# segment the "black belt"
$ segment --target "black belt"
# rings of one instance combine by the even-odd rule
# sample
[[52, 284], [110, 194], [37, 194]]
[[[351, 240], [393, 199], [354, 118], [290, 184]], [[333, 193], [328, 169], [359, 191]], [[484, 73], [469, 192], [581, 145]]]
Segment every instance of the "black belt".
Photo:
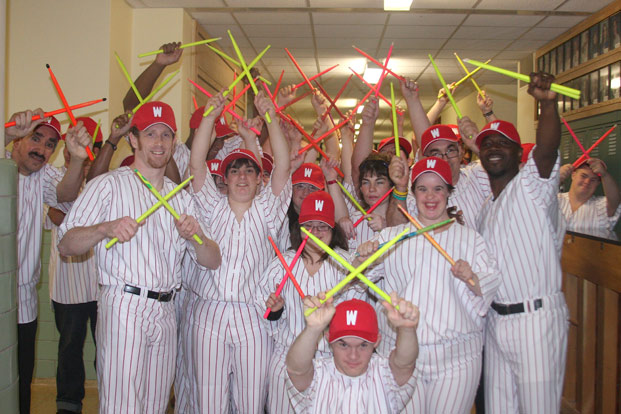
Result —
[[[508, 315], [513, 314], [524, 313], [525, 311], [524, 303], [508, 304], [501, 304], [494, 302], [492, 302], [491, 306], [498, 314], [503, 315]], [[532, 311], [535, 311], [542, 307], [542, 299], [537, 299], [533, 301], [534, 310], [533, 308]]]
[[[168, 302], [172, 300], [174, 296], [174, 290], [169, 292], [165, 292], [147, 291], [147, 298], [156, 300], [160, 302]], [[137, 295], [141, 295], [141, 288], [129, 285], [125, 285], [122, 291], [129, 293]]]

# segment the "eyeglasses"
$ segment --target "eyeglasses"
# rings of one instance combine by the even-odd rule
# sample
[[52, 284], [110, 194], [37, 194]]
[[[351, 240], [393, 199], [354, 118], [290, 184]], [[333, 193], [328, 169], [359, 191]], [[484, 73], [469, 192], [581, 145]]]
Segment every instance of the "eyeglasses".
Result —
[[429, 157], [430, 156], [441, 158], [450, 159], [458, 157], [459, 153], [459, 150], [455, 148], [450, 148], [444, 153], [443, 153], [438, 150], [433, 150], [429, 153]]
[[326, 224], [314, 225], [309, 225], [305, 224], [304, 226], [306, 229], [312, 233], [325, 233], [332, 230], [332, 228]]

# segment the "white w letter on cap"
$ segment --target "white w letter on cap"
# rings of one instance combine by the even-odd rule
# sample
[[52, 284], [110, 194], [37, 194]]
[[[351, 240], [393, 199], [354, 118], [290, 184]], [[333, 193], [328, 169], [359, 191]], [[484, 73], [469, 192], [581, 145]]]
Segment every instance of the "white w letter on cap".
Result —
[[154, 105], [153, 110], [153, 116], [156, 117], [162, 117], [162, 108], [161, 106], [155, 107]]
[[323, 211], [324, 200], [315, 200], [315, 211]]
[[433, 138], [438, 138], [440, 136], [440, 132], [438, 128], [434, 129], [433, 129], [430, 131]]
[[310, 178], [312, 173], [312, 169], [310, 168], [305, 168], [304, 173], [304, 177], [309, 178]]
[[210, 168], [213, 172], [213, 170], [217, 170], [218, 166], [218, 163], [215, 162], [210, 164]]
[[497, 130], [500, 124], [499, 122], [493, 122], [495, 123], [491, 123], [490, 126], [491, 129]]
[[426, 162], [426, 167], [429, 168], [435, 168], [436, 162], [436, 160], [434, 159], [427, 159]]
[[351, 325], [355, 326], [356, 324], [358, 310], [352, 311], [348, 311], [350, 310], [346, 311], [346, 323], [348, 326]]

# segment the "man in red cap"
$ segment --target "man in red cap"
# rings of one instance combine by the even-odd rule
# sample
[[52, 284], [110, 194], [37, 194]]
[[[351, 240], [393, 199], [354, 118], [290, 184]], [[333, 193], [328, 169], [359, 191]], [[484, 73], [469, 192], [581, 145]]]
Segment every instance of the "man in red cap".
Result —
[[[12, 141], [13, 145], [12, 153], [7, 151], [7, 157], [13, 159], [17, 165], [19, 175], [18, 224], [17, 238], [18, 270], [17, 288], [18, 292], [18, 362], [20, 397], [20, 411], [27, 413], [30, 409], [30, 387], [34, 366], [35, 338], [37, 327], [38, 302], [36, 288], [40, 277], [43, 204], [60, 208], [62, 203], [74, 201], [77, 196], [83, 176], [83, 164], [87, 156], [84, 148], [91, 144], [92, 140], [81, 122], [67, 131], [66, 147], [73, 156], [65, 174], [47, 163], [61, 138], [59, 121], [53, 117], [45, 118], [41, 109], [13, 114], [9, 121], [15, 121], [17, 125], [5, 129], [5, 141], [7, 145]], [[41, 116], [40, 120], [32, 121], [33, 114]], [[65, 204], [62, 208], [66, 211], [69, 206]]]
[[479, 231], [484, 237], [498, 261], [501, 284], [488, 316], [485, 344], [485, 408], [494, 413], [559, 413], [565, 371], [568, 324], [568, 309], [561, 289], [562, 277], [560, 258], [563, 236], [559, 230], [560, 212], [557, 199], [560, 160], [558, 150], [561, 137], [556, 93], [549, 90], [554, 76], [540, 72], [530, 74], [529, 92], [539, 103], [541, 110], [536, 137], [536, 143], [525, 165], [520, 169], [522, 153], [519, 135], [511, 123], [499, 120], [488, 123], [476, 138], [482, 163], [489, 176], [492, 193], [483, 206], [477, 222]]
[[190, 161], [190, 171], [194, 178], [192, 185], [205, 220], [222, 252], [222, 265], [210, 273], [197, 267], [187, 287], [199, 296], [191, 311], [194, 316], [192, 324], [194, 382], [196, 407], [190, 407], [191, 412], [224, 412], [263, 413], [267, 389], [267, 370], [273, 343], [254, 304], [254, 298], [261, 275], [275, 253], [266, 241], [269, 235], [276, 240], [278, 230], [282, 227], [291, 198], [289, 145], [282, 132], [272, 102], [261, 91], [254, 100], [259, 114], [269, 113], [273, 122], [267, 124], [274, 157], [274, 167], [268, 186], [262, 186], [261, 162], [256, 137], [248, 127], [256, 121], [245, 121], [238, 124], [238, 131], [244, 140], [244, 148], [234, 150], [223, 159], [220, 168], [228, 188], [227, 195], [222, 195], [217, 189], [205, 162], [206, 155], [212, 143], [214, 125], [223, 110], [225, 100], [220, 92], [209, 100], [206, 106], [213, 106], [214, 110], [202, 120], [194, 138]]
[[[165, 208], [158, 209], [142, 223], [138, 224], [135, 219], [159, 201], [136, 174], [134, 169], [144, 176], [157, 191], [164, 195], [172, 191], [176, 184], [163, 175], [175, 144], [176, 123], [172, 108], [163, 102], [149, 102], [142, 106], [133, 117], [129, 133], [130, 142], [135, 151], [135, 158], [131, 167], [123, 167], [98, 177], [88, 184], [59, 228], [59, 253], [68, 256], [83, 254], [93, 247], [97, 256], [100, 290], [98, 302], [97, 347], [97, 371], [101, 413], [140, 412], [165, 412], [174, 375], [177, 334], [174, 304], [172, 300], [181, 281], [179, 269], [185, 253], [202, 266], [212, 269], [220, 265], [220, 255], [218, 245], [207, 238], [195, 217], [197, 213], [189, 192], [181, 191], [167, 201], [181, 215], [177, 221]], [[108, 249], [106, 245], [107, 241], [115, 238], [119, 241]], [[200, 237], [202, 245], [193, 239], [194, 233]]]
[[[388, 358], [383, 358], [374, 352], [381, 339], [378, 331], [377, 316], [372, 306], [363, 301], [353, 299], [334, 306], [332, 297], [321, 303], [326, 297], [322, 292], [319, 296], [307, 296], [304, 300], [305, 309], [318, 308], [306, 318], [306, 326], [290, 347], [286, 359], [288, 391], [295, 412], [321, 413], [330, 412], [355, 413], [399, 413], [404, 407], [406, 402], [411, 399], [416, 387], [416, 378], [413, 374], [418, 353], [418, 342], [416, 332], [419, 319], [419, 309], [393, 292], [391, 296], [392, 303], [382, 302], [388, 318], [397, 331], [396, 346]], [[318, 342], [324, 334], [330, 345], [332, 357], [313, 359]]]

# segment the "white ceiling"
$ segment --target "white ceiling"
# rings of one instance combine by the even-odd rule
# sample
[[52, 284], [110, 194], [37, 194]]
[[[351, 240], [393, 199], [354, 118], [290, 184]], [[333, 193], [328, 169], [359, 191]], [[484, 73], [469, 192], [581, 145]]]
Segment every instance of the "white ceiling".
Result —
[[[353, 49], [353, 44], [380, 60], [384, 59], [391, 44], [394, 48], [389, 67], [401, 75], [416, 79], [420, 84], [424, 106], [432, 105], [440, 85], [426, 55], [432, 55], [447, 82], [457, 81], [464, 74], [453, 55], [456, 51], [462, 59], [468, 57], [480, 60], [492, 59], [494, 65], [515, 70], [518, 61], [608, 4], [609, 0], [415, 0], [410, 12], [384, 12], [382, 0], [125, 0], [133, 8], [185, 8], [211, 36], [220, 37], [219, 47], [235, 56], [226, 29], [231, 30], [247, 61], [251, 60], [268, 44], [272, 46], [258, 66], [267, 79], [275, 82], [284, 68], [283, 84], [298, 83], [303, 80], [283, 50], [287, 46], [308, 77], [339, 62], [339, 67], [320, 79], [328, 94], [335, 95], [350, 74], [349, 66], [360, 65], [364, 58]], [[341, 99], [352, 104], [366, 93], [367, 87], [354, 77]], [[294, 114], [310, 129], [313, 115], [310, 104], [301, 102], [293, 107]], [[512, 84], [512, 79], [489, 72], [477, 74], [479, 84]], [[382, 104], [380, 118], [387, 120], [378, 127], [377, 136], [391, 134], [388, 105]], [[467, 83], [456, 92], [457, 96], [471, 92], [472, 85]], [[389, 96], [389, 85], [386, 81], [382, 86], [382, 94]], [[344, 105], [338, 105], [344, 111], [349, 108]]]

